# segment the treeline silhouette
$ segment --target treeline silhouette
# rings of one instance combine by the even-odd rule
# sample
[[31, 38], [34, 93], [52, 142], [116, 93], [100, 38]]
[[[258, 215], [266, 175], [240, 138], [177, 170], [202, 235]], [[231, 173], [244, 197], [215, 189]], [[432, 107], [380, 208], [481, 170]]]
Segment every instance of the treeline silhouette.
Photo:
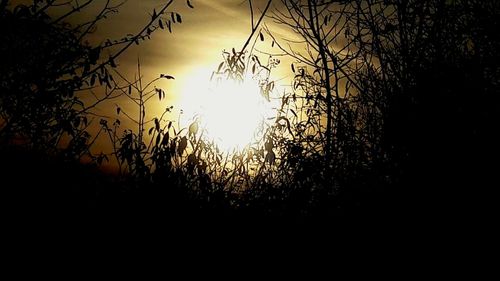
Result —
[[[144, 115], [150, 97], [164, 98], [164, 91], [154, 86], [155, 80], [143, 87], [142, 76], [132, 81], [117, 71], [115, 61], [130, 45], [148, 39], [157, 29], [171, 30], [173, 24], [183, 22], [180, 13], [167, 12], [170, 2], [159, 12], [155, 10], [149, 23], [138, 34], [95, 46], [85, 43], [85, 38], [105, 14], [116, 12], [118, 7], [105, 6], [93, 21], [66, 25], [67, 18], [86, 7], [70, 2], [67, 15], [57, 18], [50, 16], [51, 1], [39, 1], [27, 6], [13, 6], [2, 0], [0, 6], [0, 55], [0, 134], [2, 194], [10, 211], [39, 219], [45, 216], [80, 222], [90, 218], [102, 221], [155, 221], [167, 218], [178, 223], [195, 222], [247, 223], [310, 222], [333, 226], [349, 221], [398, 224], [462, 220], [477, 213], [491, 185], [496, 166], [495, 123], [498, 111], [499, 41], [498, 35], [500, 6], [497, 1], [456, 0], [390, 1], [283, 1], [281, 8], [269, 16], [301, 35], [313, 50], [308, 57], [286, 48], [270, 29], [252, 23], [252, 37], [272, 39], [272, 43], [296, 59], [290, 68], [294, 74], [291, 91], [285, 93], [274, 124], [262, 129], [262, 137], [246, 150], [228, 157], [203, 136], [195, 121], [187, 128], [180, 128], [168, 119], [170, 106], [162, 116], [147, 121]], [[214, 74], [235, 79], [250, 71], [255, 74], [276, 66], [280, 62], [271, 58], [264, 64], [246, 42], [242, 51], [225, 52], [225, 61]], [[121, 128], [121, 121], [95, 118], [92, 110], [99, 104], [117, 96], [125, 96], [138, 105], [141, 118], [137, 120], [138, 128]], [[90, 149], [97, 137], [109, 137], [114, 151], [95, 154]], [[121, 174], [107, 174], [98, 168], [103, 161], [115, 161]], [[263, 96], [269, 96], [275, 83], [266, 78], [260, 81]], [[101, 93], [92, 102], [84, 96], [90, 90]], [[99, 122], [97, 133], [88, 131], [92, 122]], [[118, 106], [117, 115], [131, 117]], [[166, 73], [157, 79], [174, 79]], [[104, 55], [106, 49], [112, 50], [110, 57]]]

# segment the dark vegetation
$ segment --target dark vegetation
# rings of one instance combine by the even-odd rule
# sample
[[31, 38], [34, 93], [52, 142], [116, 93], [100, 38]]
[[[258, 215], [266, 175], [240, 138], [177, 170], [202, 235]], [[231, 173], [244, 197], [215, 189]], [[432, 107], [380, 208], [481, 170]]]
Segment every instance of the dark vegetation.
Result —
[[[279, 62], [272, 56], [263, 64], [262, 56], [249, 42], [272, 42], [273, 47], [294, 58], [292, 87], [281, 95], [281, 108], [273, 124], [262, 128], [261, 137], [246, 150], [227, 157], [209, 140], [203, 138], [203, 131], [195, 121], [187, 128], [179, 128], [168, 107], [162, 116], [146, 121], [143, 113], [152, 98], [164, 99], [164, 92], [152, 83], [143, 82], [139, 65], [137, 78], [128, 79], [117, 70], [115, 61], [133, 43], [139, 44], [159, 30], [171, 31], [174, 25], [183, 22], [180, 14], [168, 11], [170, 3], [152, 14], [150, 23], [139, 33], [114, 41], [108, 40], [101, 44], [89, 44], [86, 39], [100, 21], [119, 8], [106, 5], [93, 21], [67, 24], [69, 17], [84, 9], [86, 4], [68, 3], [68, 14], [59, 17], [51, 16], [52, 1], [36, 1], [26, 6], [9, 5], [9, 1], [0, 1], [0, 149], [2, 202], [16, 222], [47, 223], [134, 223], [162, 225], [182, 224], [259, 225], [271, 226], [300, 223], [335, 227], [345, 223], [397, 225], [403, 223], [425, 225], [434, 223], [443, 224], [474, 219], [489, 202], [486, 198], [497, 166], [496, 122], [499, 106], [499, 5], [497, 1], [449, 0], [341, 1], [283, 0], [278, 9], [264, 10], [269, 18], [289, 28], [306, 41], [307, 52], [292, 47], [252, 17], [252, 32], [242, 50], [225, 53], [225, 60], [214, 74], [223, 79], [241, 79], [246, 72], [270, 71]], [[122, 128], [120, 121], [96, 117], [93, 110], [100, 102], [124, 96], [139, 107], [139, 119], [132, 118], [120, 108], [115, 109], [119, 117], [135, 119], [138, 128]], [[92, 146], [97, 137], [110, 139], [112, 152], [93, 153]], [[98, 168], [104, 161], [114, 161], [119, 167], [119, 174], [108, 174]], [[259, 81], [263, 95], [269, 97], [275, 83], [266, 76]], [[172, 76], [163, 73], [158, 79], [173, 80]], [[98, 122], [98, 130], [88, 130]]]

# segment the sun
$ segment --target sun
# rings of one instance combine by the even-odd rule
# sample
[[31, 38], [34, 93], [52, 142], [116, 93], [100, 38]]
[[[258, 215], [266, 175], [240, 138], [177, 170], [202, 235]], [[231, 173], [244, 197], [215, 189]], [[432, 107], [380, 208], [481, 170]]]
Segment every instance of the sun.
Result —
[[182, 97], [181, 107], [184, 111], [185, 118], [198, 121], [204, 133], [204, 137], [214, 141], [220, 149], [229, 152], [236, 150], [241, 150], [251, 144], [262, 131], [263, 124], [268, 120], [272, 118], [275, 112], [273, 105], [260, 94], [260, 88], [258, 82], [250, 77], [245, 77], [244, 81], [236, 81], [228, 79], [219, 79], [218, 83], [210, 81], [211, 69], [200, 69], [189, 75], [182, 90]]

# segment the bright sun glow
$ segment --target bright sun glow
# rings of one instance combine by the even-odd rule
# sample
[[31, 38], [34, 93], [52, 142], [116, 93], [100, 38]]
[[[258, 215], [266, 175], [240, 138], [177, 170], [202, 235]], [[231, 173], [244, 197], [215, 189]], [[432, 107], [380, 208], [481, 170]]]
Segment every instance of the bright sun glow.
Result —
[[274, 114], [272, 103], [266, 100], [260, 93], [258, 82], [250, 77], [247, 77], [244, 82], [238, 82], [231, 80], [223, 80], [218, 83], [208, 81], [210, 80], [211, 70], [199, 70], [189, 76], [182, 92], [182, 96], [181, 107], [184, 111], [185, 125], [197, 117], [205, 131], [205, 137], [212, 139], [217, 143], [219, 147], [227, 152], [233, 151], [235, 149], [241, 149], [253, 142], [261, 124]]

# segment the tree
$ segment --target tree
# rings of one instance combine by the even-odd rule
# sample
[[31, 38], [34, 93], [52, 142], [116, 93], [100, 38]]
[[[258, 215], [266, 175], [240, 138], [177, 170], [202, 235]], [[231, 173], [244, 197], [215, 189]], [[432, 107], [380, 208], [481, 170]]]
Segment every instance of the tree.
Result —
[[[100, 3], [101, 10], [90, 20], [82, 22], [77, 20], [78, 14], [89, 8], [91, 4], [96, 5], [97, 1], [67, 1], [62, 4], [52, 0], [47, 0], [11, 6], [10, 1], [2, 1], [0, 7], [0, 24], [6, 28], [0, 36], [0, 53], [2, 57], [2, 67], [0, 71], [0, 140], [2, 145], [9, 144], [23, 145], [33, 149], [55, 152], [63, 148], [69, 156], [79, 158], [84, 154], [89, 154], [89, 146], [93, 141], [87, 130], [89, 124], [88, 113], [101, 102], [120, 96], [128, 85], [119, 85], [113, 77], [111, 70], [117, 67], [116, 60], [132, 45], [150, 38], [151, 34], [158, 29], [168, 29], [171, 33], [173, 24], [183, 22], [180, 14], [173, 12], [166, 14], [173, 1], [166, 2], [158, 11], [154, 10], [150, 19], [139, 32], [117, 40], [107, 39], [97, 44], [88, 44], [88, 37], [95, 32], [97, 25], [105, 20], [110, 14], [117, 13], [122, 3], [114, 4], [110, 1], [104, 1]], [[63, 13], [56, 16], [51, 11], [56, 8]]]
[[[323, 144], [320, 152], [324, 155], [325, 163], [329, 174], [353, 174], [353, 167], [362, 167], [381, 155], [377, 145], [380, 134], [378, 121], [379, 110], [373, 107], [372, 97], [365, 95], [360, 82], [355, 76], [367, 65], [350, 31], [357, 8], [349, 1], [289, 0], [282, 0], [280, 8], [275, 10], [272, 19], [279, 24], [286, 27], [293, 32], [295, 38], [277, 38], [269, 27], [267, 30], [280, 49], [295, 60], [291, 67], [295, 75], [292, 87], [292, 94], [283, 101], [295, 101], [294, 115], [300, 115], [296, 123], [301, 127], [300, 131], [310, 134], [301, 144], [310, 145], [312, 138]], [[297, 106], [296, 99], [306, 100], [301, 106]]]

